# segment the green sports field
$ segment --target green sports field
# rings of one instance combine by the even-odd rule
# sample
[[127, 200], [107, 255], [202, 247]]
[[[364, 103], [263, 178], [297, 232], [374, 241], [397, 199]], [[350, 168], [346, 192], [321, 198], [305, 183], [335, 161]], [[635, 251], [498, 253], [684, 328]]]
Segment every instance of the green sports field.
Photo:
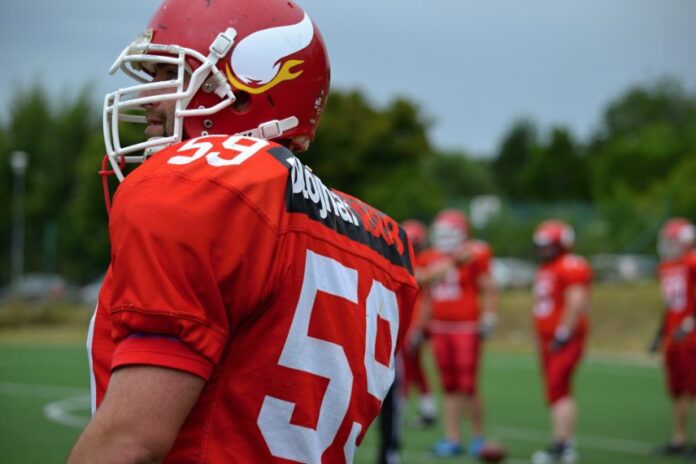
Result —
[[[576, 389], [581, 413], [578, 437], [581, 462], [591, 464], [630, 464], [672, 462], [686, 462], [679, 459], [661, 460], [650, 455], [651, 450], [668, 438], [670, 425], [669, 405], [664, 392], [663, 377], [656, 358], [645, 356], [644, 349], [659, 312], [655, 284], [625, 288], [598, 288], [595, 295], [593, 336], [587, 358], [576, 377]], [[29, 327], [0, 330], [0, 464], [62, 462], [88, 415], [88, 376], [85, 350], [82, 343], [85, 319], [67, 326], [39, 328]], [[486, 400], [489, 436], [503, 443], [510, 451], [509, 464], [528, 462], [532, 451], [548, 444], [549, 432], [547, 414], [542, 398], [537, 362], [532, 349], [528, 320], [529, 294], [524, 292], [504, 295], [500, 302], [504, 323], [484, 355], [482, 389]], [[403, 455], [405, 463], [438, 462], [428, 454], [429, 448], [442, 436], [438, 423], [433, 429], [421, 430], [404, 427]], [[358, 452], [356, 463], [374, 463], [377, 444], [373, 426]], [[404, 414], [404, 424], [413, 417], [413, 400]], [[443, 462], [473, 462], [464, 457]], [[431, 363], [427, 363], [432, 381], [436, 383]]]
[[[43, 345], [5, 344], [0, 346], [0, 455], [4, 464], [61, 462], [88, 414], [88, 376], [84, 349], [78, 345]], [[666, 437], [669, 421], [660, 371], [656, 366], [642, 363], [590, 358], [579, 373], [577, 383], [581, 417], [579, 428], [579, 447], [584, 462], [596, 464], [660, 462], [648, 456], [651, 448]], [[548, 429], [544, 406], [542, 402], [536, 360], [528, 354], [488, 353], [484, 363], [483, 388], [487, 400], [490, 435], [505, 444], [510, 452], [509, 462], [523, 462], [533, 450], [547, 443]], [[423, 431], [405, 427], [404, 462], [435, 462], [428, 454], [428, 449], [440, 436], [439, 428]], [[356, 463], [372, 463], [376, 450], [376, 441], [370, 433], [359, 451]], [[408, 410], [404, 416], [408, 419], [410, 414]]]

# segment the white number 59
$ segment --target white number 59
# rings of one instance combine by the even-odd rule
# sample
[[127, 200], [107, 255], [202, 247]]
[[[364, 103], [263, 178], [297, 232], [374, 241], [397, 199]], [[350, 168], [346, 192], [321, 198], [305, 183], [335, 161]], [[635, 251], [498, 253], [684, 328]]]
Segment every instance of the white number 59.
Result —
[[[348, 410], [352, 394], [353, 376], [345, 351], [341, 345], [309, 336], [308, 331], [317, 294], [323, 292], [345, 299], [355, 304], [356, 311], [362, 308], [358, 301], [358, 272], [330, 258], [308, 251], [307, 255], [303, 285], [290, 330], [279, 360], [280, 365], [328, 378], [329, 382], [321, 405], [316, 429], [292, 424], [290, 420], [296, 404], [291, 402], [270, 396], [265, 397], [257, 422], [259, 428], [273, 456], [306, 463], [321, 463], [321, 455], [333, 442]], [[394, 353], [399, 321], [399, 316], [396, 294], [374, 280], [365, 304], [366, 314], [366, 342], [364, 362], [367, 375], [368, 392], [382, 402], [394, 380]], [[392, 343], [388, 367], [375, 360], [375, 349], [377, 334], [378, 316], [388, 322]], [[346, 462], [352, 462], [357, 438], [363, 428], [362, 424], [354, 422], [348, 441], [344, 446]]]

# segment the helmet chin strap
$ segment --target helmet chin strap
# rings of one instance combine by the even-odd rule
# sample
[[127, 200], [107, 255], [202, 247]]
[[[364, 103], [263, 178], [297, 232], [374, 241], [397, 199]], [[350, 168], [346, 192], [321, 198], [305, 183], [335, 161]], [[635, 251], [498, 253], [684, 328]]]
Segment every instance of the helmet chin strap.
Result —
[[287, 131], [296, 127], [299, 125], [299, 120], [296, 116], [291, 116], [281, 120], [272, 120], [259, 124], [256, 128], [240, 132], [234, 135], [239, 135], [247, 137], [252, 137], [267, 140], [271, 140], [280, 136]]
[[[115, 175], [115, 172], [112, 168], [111, 170], [107, 169], [110, 163], [108, 155], [105, 154], [102, 161], [102, 165], [101, 170], [97, 172], [101, 176], [105, 202], [105, 205], [107, 213], [107, 217], [110, 217], [111, 205], [112, 204], [110, 191], [108, 181], [109, 176]], [[120, 157], [119, 162], [119, 168], [122, 170], [125, 166], [126, 162], [124, 157]]]

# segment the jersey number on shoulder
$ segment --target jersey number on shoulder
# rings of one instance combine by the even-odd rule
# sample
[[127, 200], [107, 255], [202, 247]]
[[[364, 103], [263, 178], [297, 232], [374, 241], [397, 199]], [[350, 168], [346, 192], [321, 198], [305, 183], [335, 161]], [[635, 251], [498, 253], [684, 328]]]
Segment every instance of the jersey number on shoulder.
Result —
[[554, 282], [548, 279], [538, 279], [535, 284], [533, 289], [535, 298], [533, 312], [536, 317], [543, 318], [548, 317], [552, 312], [554, 308], [553, 290]]
[[[276, 397], [266, 395], [257, 422], [258, 426], [272, 454], [277, 457], [307, 463], [321, 462], [321, 455], [333, 442], [348, 411], [353, 388], [353, 373], [342, 345], [310, 336], [308, 332], [317, 295], [321, 292], [345, 299], [355, 304], [355, 310], [366, 311], [366, 343], [364, 359], [369, 394], [382, 401], [390, 388], [394, 377], [394, 353], [399, 321], [398, 305], [395, 293], [374, 280], [365, 302], [358, 302], [358, 271], [345, 266], [333, 259], [308, 251], [302, 288], [291, 326], [279, 360], [280, 365], [327, 378], [329, 382], [320, 406], [316, 429], [292, 424], [291, 419], [296, 404]], [[375, 357], [378, 321], [378, 316], [388, 322], [393, 343], [388, 367], [378, 362]], [[349, 437], [343, 448], [346, 462], [352, 462], [357, 439], [365, 424], [353, 422]]]
[[680, 312], [686, 308], [687, 304], [687, 287], [685, 275], [678, 273], [665, 277], [662, 281], [662, 290], [663, 296], [668, 307], [671, 311]]
[[[192, 139], [187, 142], [178, 149], [176, 153], [182, 153], [196, 151], [192, 154], [184, 155], [183, 154], [174, 156], [168, 160], [168, 164], [182, 165], [189, 164], [203, 157], [205, 157], [209, 165], [216, 167], [239, 165], [270, 144], [267, 141], [240, 136], [211, 136]], [[222, 157], [233, 155], [230, 157]]]

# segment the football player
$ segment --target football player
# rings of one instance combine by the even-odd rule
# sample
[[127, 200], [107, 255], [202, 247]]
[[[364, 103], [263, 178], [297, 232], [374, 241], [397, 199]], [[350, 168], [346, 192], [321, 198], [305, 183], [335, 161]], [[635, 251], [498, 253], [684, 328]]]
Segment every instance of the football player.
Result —
[[[357, 199], [331, 189], [291, 152], [305, 150], [313, 138], [329, 91], [329, 63], [319, 29], [299, 5], [290, 0], [163, 0], [143, 34], [126, 48], [112, 67], [136, 79], [136, 85], [106, 95], [103, 118], [107, 156], [120, 183], [110, 213], [111, 262], [90, 327], [88, 341], [94, 415], [70, 454], [69, 463], [119, 462], [282, 463], [350, 462], [393, 382], [395, 349], [403, 339], [417, 291], [413, 270], [413, 253], [405, 233], [394, 220]], [[146, 140], [129, 146], [120, 131], [122, 123], [144, 123]], [[126, 175], [125, 165], [141, 163]]]
[[493, 330], [496, 319], [496, 289], [489, 269], [492, 251], [489, 246], [483, 242], [472, 239], [468, 220], [463, 213], [455, 209], [446, 209], [439, 213], [432, 224], [431, 235], [432, 249], [422, 254], [422, 270], [418, 274], [419, 281], [429, 286], [430, 305], [425, 304], [424, 308], [432, 307], [432, 318], [429, 327], [434, 354], [440, 373], [444, 394], [442, 415], [446, 437], [434, 445], [433, 452], [438, 458], [460, 455], [464, 450], [460, 428], [462, 419], [466, 411], [470, 415], [472, 437], [468, 444], [468, 454], [477, 457], [485, 444], [483, 403], [478, 388], [478, 367], [481, 354], [481, 343]]
[[591, 268], [585, 259], [571, 253], [575, 241], [574, 232], [570, 225], [562, 221], [552, 219], [543, 222], [537, 227], [533, 237], [533, 241], [539, 265], [534, 288], [534, 303], [533, 312], [539, 347], [547, 403], [550, 407], [553, 441], [547, 449], [535, 452], [532, 458], [532, 464], [575, 463], [578, 457], [574, 441], [577, 408], [571, 389], [573, 375], [582, 357], [588, 330], [588, 314], [590, 299]]
[[667, 382], [667, 389], [672, 401], [672, 410], [673, 420], [671, 440], [657, 451], [662, 455], [680, 455], [688, 452], [693, 453], [687, 446], [687, 424], [690, 405], [696, 396], [696, 334], [694, 330], [696, 305], [696, 252], [694, 248], [696, 241], [696, 227], [685, 218], [673, 218], [666, 222], [660, 232], [658, 240], [658, 249], [661, 259], [659, 274], [665, 309], [661, 326], [653, 345], [654, 350], [662, 349], [664, 366]]
[[[427, 376], [422, 366], [421, 359], [421, 353], [427, 330], [426, 323], [422, 316], [427, 313], [421, 310], [423, 300], [420, 296], [413, 310], [412, 322], [407, 335], [408, 347], [403, 351], [404, 367], [404, 393], [408, 395], [408, 390], [412, 387], [416, 388], [419, 395], [418, 401], [419, 413], [414, 424], [418, 427], [429, 427], [433, 425], [436, 419], [436, 405], [431, 392]], [[419, 274], [418, 264], [422, 254], [427, 249], [427, 227], [420, 221], [411, 219], [403, 222], [402, 225], [413, 246], [417, 264], [416, 275]]]

